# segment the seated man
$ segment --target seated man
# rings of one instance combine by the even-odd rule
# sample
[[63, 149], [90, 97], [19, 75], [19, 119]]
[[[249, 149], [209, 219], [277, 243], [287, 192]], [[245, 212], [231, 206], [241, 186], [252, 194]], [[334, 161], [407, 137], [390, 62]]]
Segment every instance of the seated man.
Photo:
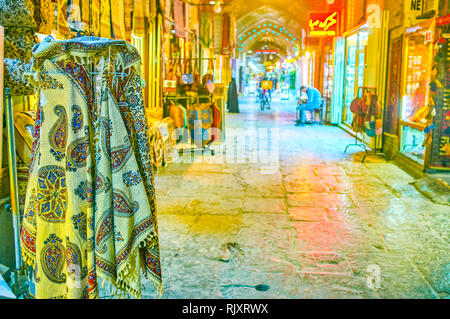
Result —
[[307, 96], [307, 100], [300, 100], [299, 104], [297, 107], [297, 112], [300, 112], [300, 120], [297, 115], [297, 125], [305, 124], [306, 120], [306, 116], [305, 111], [310, 111], [314, 119], [314, 110], [320, 110], [322, 103], [322, 97], [320, 93], [316, 88], [312, 87], [302, 86], [300, 89], [300, 94], [305, 93]]

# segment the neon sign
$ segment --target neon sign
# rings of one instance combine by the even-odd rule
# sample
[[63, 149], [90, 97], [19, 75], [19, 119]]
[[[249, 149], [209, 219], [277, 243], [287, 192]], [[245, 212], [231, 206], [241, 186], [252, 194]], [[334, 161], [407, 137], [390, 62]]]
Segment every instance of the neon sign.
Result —
[[309, 36], [335, 36], [337, 33], [337, 12], [309, 12], [309, 23], [308, 32]]

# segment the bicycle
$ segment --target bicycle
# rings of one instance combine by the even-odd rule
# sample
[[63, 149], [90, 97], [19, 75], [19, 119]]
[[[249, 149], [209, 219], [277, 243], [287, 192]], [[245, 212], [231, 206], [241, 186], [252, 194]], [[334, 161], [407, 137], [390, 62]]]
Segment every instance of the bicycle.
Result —
[[264, 109], [270, 110], [270, 102], [269, 98], [266, 93], [266, 90], [263, 90], [258, 96], [258, 101], [260, 106], [260, 110], [262, 111], [266, 110]]

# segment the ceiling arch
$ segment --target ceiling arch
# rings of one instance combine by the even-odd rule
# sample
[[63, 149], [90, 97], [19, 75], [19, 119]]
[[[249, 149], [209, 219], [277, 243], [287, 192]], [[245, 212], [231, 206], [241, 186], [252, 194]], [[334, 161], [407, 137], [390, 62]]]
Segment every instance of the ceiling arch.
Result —
[[246, 41], [250, 38], [262, 34], [267, 33], [278, 36], [282, 36], [289, 39], [291, 41], [297, 42], [302, 39], [294, 32], [290, 30], [276, 22], [272, 21], [265, 20], [265, 21], [260, 22], [255, 25], [251, 26], [245, 30], [241, 33], [237, 35], [237, 41], [239, 42]]
[[[248, 32], [253, 32], [254, 27], [265, 23], [284, 27], [283, 32], [286, 30], [288, 35], [292, 34], [291, 38], [295, 38], [294, 42], [297, 41], [301, 42], [302, 38], [302, 29], [307, 27], [308, 12], [313, 11], [326, 11], [328, 8], [327, 0], [223, 0], [227, 4], [224, 8], [225, 11], [234, 15], [236, 19], [236, 30], [237, 40], [241, 48], [241, 52], [245, 52], [250, 48], [256, 48], [261, 44], [270, 43], [279, 47], [288, 55], [293, 55], [296, 43], [291, 43], [292, 39], [288, 41], [282, 37], [272, 33], [266, 36], [264, 41], [261, 41], [260, 37], [253, 38], [249, 40], [240, 40], [240, 37], [245, 33], [248, 37]], [[244, 46], [242, 46], [242, 41], [244, 41]]]

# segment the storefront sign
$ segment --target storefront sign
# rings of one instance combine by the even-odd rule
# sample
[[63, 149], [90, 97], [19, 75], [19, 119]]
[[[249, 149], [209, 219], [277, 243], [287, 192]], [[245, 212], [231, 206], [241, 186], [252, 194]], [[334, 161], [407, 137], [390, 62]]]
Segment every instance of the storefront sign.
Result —
[[422, 0], [410, 0], [410, 10], [412, 11], [416, 11], [421, 12], [422, 10]]
[[309, 23], [308, 32], [309, 36], [335, 36], [337, 33], [337, 12], [309, 12]]
[[431, 30], [427, 30], [429, 31], [426, 31], [425, 36], [425, 41], [428, 42], [432, 42], [433, 40], [433, 32]]
[[423, 0], [407, 0], [403, 3], [405, 3], [405, 25], [406, 27], [414, 25], [422, 21], [417, 19], [418, 16], [422, 14], [422, 8]]
[[450, 14], [445, 16], [444, 16], [436, 19], [436, 26], [440, 26], [445, 25], [450, 23]]

